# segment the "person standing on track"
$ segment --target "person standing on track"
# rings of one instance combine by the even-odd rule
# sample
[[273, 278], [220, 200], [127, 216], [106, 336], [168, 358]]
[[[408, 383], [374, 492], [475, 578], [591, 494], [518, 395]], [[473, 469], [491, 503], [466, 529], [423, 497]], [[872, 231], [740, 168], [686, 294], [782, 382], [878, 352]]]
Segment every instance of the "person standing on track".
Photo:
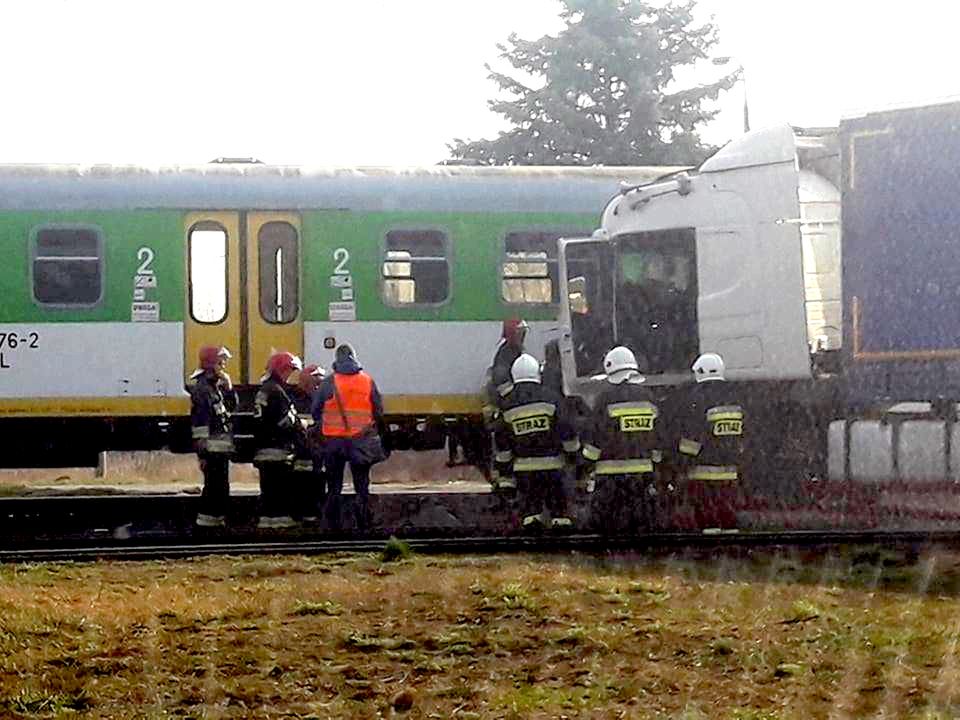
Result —
[[525, 351], [524, 345], [529, 326], [524, 320], [515, 318], [504, 321], [502, 327], [502, 336], [497, 348], [490, 371], [490, 382], [489, 395], [495, 407], [499, 403], [499, 399], [509, 391], [513, 364]]
[[324, 457], [328, 488], [325, 512], [328, 528], [335, 530], [341, 529], [341, 499], [345, 468], [349, 463], [355, 495], [355, 518], [357, 530], [364, 532], [370, 528], [369, 491], [370, 467], [389, 456], [381, 395], [374, 381], [362, 368], [351, 345], [343, 344], [336, 349], [332, 375], [327, 376], [320, 385], [313, 399], [313, 419], [321, 426], [324, 439]]
[[312, 523], [317, 522], [326, 497], [326, 479], [324, 471], [321, 445], [322, 436], [314, 425], [311, 414], [313, 398], [325, 374], [323, 368], [316, 364], [306, 365], [300, 375], [294, 395], [294, 400], [301, 423], [307, 428], [307, 432], [298, 438], [293, 467], [293, 480], [297, 502], [298, 516], [305, 522]]
[[582, 453], [587, 461], [594, 462], [595, 486], [593, 496], [593, 517], [603, 530], [620, 533], [650, 531], [654, 523], [653, 500], [657, 492], [657, 474], [655, 458], [664, 445], [660, 412], [654, 393], [643, 385], [645, 379], [639, 371], [634, 353], [626, 347], [620, 346], [609, 351], [604, 359], [606, 385], [597, 399], [590, 427], [585, 435]]
[[258, 527], [262, 529], [288, 528], [297, 525], [291, 514], [293, 508], [292, 477], [295, 448], [305, 441], [303, 428], [288, 390], [298, 382], [303, 362], [290, 352], [281, 351], [273, 353], [268, 361], [267, 370], [254, 401], [255, 432], [258, 450], [254, 458], [254, 464], [260, 472], [261, 507]]
[[230, 457], [234, 449], [230, 414], [237, 408], [237, 397], [226, 369], [226, 362], [232, 356], [226, 347], [204, 346], [199, 349], [199, 369], [192, 374], [187, 388], [191, 397], [191, 422], [193, 443], [204, 479], [200, 510], [195, 521], [198, 527], [224, 527], [229, 499], [229, 467]]
[[725, 367], [721, 356], [714, 353], [704, 353], [696, 360], [692, 367], [696, 383], [680, 389], [676, 392], [675, 416], [679, 430], [677, 450], [681, 469], [686, 478], [688, 491], [694, 505], [697, 523], [704, 533], [738, 532], [735, 507], [739, 483], [743, 481], [744, 435], [745, 412], [734, 392], [725, 380]]
[[568, 514], [568, 500], [564, 480], [566, 461], [580, 450], [580, 442], [561, 397], [541, 384], [540, 363], [530, 354], [522, 354], [514, 361], [511, 372], [513, 388], [505, 397], [495, 427], [497, 469], [503, 477], [514, 477], [521, 505], [522, 528], [532, 530], [542, 528], [548, 525], [544, 512], [545, 507], [551, 515], [549, 524], [551, 528], [566, 529], [574, 524]]
[[[511, 375], [513, 364], [525, 351], [524, 345], [529, 325], [523, 319], [515, 318], [503, 321], [501, 338], [498, 344], [491, 367], [487, 370], [487, 384], [486, 389], [487, 401], [483, 408], [483, 416], [485, 427], [490, 433], [490, 446], [495, 446], [494, 429], [498, 421], [501, 406], [506, 402], [506, 398], [513, 389]], [[515, 480], [512, 475], [500, 475], [488, 477], [496, 490], [516, 490]]]

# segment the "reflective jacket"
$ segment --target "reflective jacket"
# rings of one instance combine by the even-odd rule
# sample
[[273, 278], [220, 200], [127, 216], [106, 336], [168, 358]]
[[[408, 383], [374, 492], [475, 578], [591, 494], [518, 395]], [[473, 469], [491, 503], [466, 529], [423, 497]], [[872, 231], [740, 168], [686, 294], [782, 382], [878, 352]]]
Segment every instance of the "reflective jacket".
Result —
[[302, 433], [296, 408], [294, 403], [281, 382], [271, 375], [260, 387], [256, 395], [254, 404], [255, 432], [258, 450], [255, 456], [255, 462], [292, 460], [292, 453]]
[[654, 470], [653, 458], [656, 451], [664, 447], [663, 419], [653, 390], [644, 385], [628, 380], [619, 384], [608, 384], [597, 399], [589, 428], [584, 434], [583, 456], [588, 460], [596, 462], [595, 471], [596, 475], [650, 473]]
[[564, 467], [565, 456], [580, 451], [580, 442], [562, 397], [552, 390], [536, 383], [519, 383], [503, 398], [495, 427], [496, 451], [495, 462], [502, 473], [559, 470]]
[[358, 437], [374, 425], [373, 404], [371, 398], [373, 382], [369, 375], [361, 371], [351, 375], [334, 374], [332, 381], [332, 396], [325, 401], [323, 408], [323, 422], [322, 431], [325, 437]]
[[[381, 396], [375, 383], [370, 376], [365, 373], [355, 361], [338, 361], [333, 364], [333, 374], [324, 379], [314, 396], [312, 413], [315, 422], [320, 423], [324, 437], [339, 437], [344, 438], [357, 437], [369, 428], [375, 425], [385, 441], [386, 437], [383, 421], [383, 409]], [[336, 398], [338, 393], [342, 402], [343, 414]]]
[[191, 415], [192, 437], [197, 443], [198, 451], [202, 453], [229, 453], [233, 451], [232, 431], [230, 414], [237, 406], [237, 397], [235, 391], [229, 389], [228, 380], [224, 381], [214, 375], [199, 371], [191, 377], [187, 386], [191, 399]]
[[676, 392], [672, 403], [674, 418], [677, 430], [675, 451], [691, 479], [710, 481], [734, 481], [740, 478], [744, 456], [744, 434], [746, 430], [746, 415], [745, 410], [728, 383], [721, 381], [706, 381], [681, 388]]

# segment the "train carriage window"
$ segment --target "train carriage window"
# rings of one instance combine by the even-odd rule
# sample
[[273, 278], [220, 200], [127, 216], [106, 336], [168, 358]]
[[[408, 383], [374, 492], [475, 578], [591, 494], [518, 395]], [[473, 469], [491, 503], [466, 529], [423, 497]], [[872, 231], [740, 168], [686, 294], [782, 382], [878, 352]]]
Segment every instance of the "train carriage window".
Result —
[[447, 237], [443, 232], [435, 230], [394, 230], [387, 233], [382, 267], [384, 298], [388, 304], [396, 306], [419, 304], [438, 304], [448, 299], [450, 287]]
[[558, 302], [557, 263], [557, 240], [569, 234], [559, 231], [520, 231], [507, 233], [505, 240], [505, 256], [502, 266], [502, 299], [509, 304], [546, 304]]
[[228, 305], [227, 264], [227, 231], [219, 224], [212, 222], [204, 222], [191, 227], [188, 237], [189, 249], [189, 295], [191, 316], [199, 323], [219, 323], [226, 317]]
[[101, 232], [97, 229], [88, 227], [48, 227], [36, 228], [33, 234], [33, 253], [32, 274], [34, 299], [42, 305], [61, 306], [88, 306], [97, 304], [101, 298], [103, 268]]
[[291, 323], [299, 315], [299, 258], [298, 235], [296, 228], [286, 222], [278, 221], [265, 223], [258, 232], [259, 250], [259, 297], [261, 317], [268, 322], [279, 324]]

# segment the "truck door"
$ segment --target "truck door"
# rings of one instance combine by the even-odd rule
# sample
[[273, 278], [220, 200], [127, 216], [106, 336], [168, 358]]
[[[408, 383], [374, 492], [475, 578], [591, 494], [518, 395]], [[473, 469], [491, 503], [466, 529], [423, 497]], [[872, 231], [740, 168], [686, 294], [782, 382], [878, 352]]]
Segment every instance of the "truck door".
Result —
[[560, 338], [559, 342], [565, 389], [568, 394], [575, 394], [577, 382], [588, 380], [591, 376], [603, 373], [603, 359], [606, 352], [615, 345], [616, 302], [614, 279], [614, 257], [611, 242], [604, 240], [560, 240], [559, 245], [560, 309]]
[[196, 366], [198, 349], [204, 345], [225, 345], [233, 354], [227, 369], [237, 386], [257, 384], [271, 352], [280, 348], [302, 356], [303, 336], [300, 294], [301, 256], [300, 248], [301, 226], [299, 214], [285, 212], [213, 211], [188, 213], [185, 217], [187, 260], [187, 312], [184, 327], [185, 372], [188, 376]]

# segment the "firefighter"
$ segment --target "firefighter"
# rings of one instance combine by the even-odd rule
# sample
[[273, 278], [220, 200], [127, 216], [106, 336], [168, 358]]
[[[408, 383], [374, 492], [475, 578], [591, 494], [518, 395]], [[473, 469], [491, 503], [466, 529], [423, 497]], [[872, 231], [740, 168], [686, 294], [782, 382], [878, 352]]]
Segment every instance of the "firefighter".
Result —
[[677, 392], [676, 419], [680, 433], [676, 450], [682, 472], [686, 477], [688, 492], [694, 504], [697, 523], [704, 533], [737, 532], [735, 507], [738, 485], [742, 481], [743, 457], [744, 410], [725, 379], [724, 361], [716, 353], [704, 353], [691, 366], [696, 382]]
[[286, 528], [297, 525], [291, 515], [293, 501], [292, 492], [292, 477], [295, 448], [303, 442], [304, 431], [289, 391], [298, 381], [303, 364], [298, 357], [288, 352], [275, 352], [268, 360], [267, 369], [255, 398], [254, 408], [257, 448], [254, 463], [260, 474], [261, 507], [258, 527], [262, 529]]
[[191, 376], [188, 388], [191, 398], [191, 414], [192, 436], [204, 480], [201, 502], [201, 510], [195, 519], [198, 527], [224, 527], [229, 495], [229, 460], [234, 449], [230, 413], [236, 409], [237, 397], [225, 367], [232, 354], [225, 347], [205, 346], [199, 349], [199, 367]]
[[349, 462], [355, 497], [355, 520], [358, 531], [366, 531], [370, 527], [369, 494], [370, 470], [373, 464], [386, 458], [389, 454], [381, 395], [373, 379], [363, 370], [351, 345], [343, 344], [336, 349], [333, 373], [324, 379], [314, 397], [312, 418], [321, 426], [324, 439], [324, 459], [327, 476], [326, 522], [331, 529], [338, 530], [341, 526], [341, 497], [345, 467]]
[[[512, 367], [517, 358], [525, 353], [524, 344], [529, 326], [523, 319], [510, 319], [503, 322], [501, 339], [498, 344], [491, 368], [491, 384], [493, 390], [502, 395], [511, 382]], [[493, 393], [492, 398], [497, 405], [498, 395]]]
[[514, 478], [518, 492], [524, 529], [537, 529], [547, 526], [546, 508], [550, 515], [550, 527], [560, 529], [570, 528], [573, 524], [568, 514], [567, 497], [564, 478], [567, 461], [573, 459], [580, 450], [580, 442], [561, 397], [541, 384], [540, 363], [530, 354], [522, 354], [514, 361], [511, 371], [512, 390], [505, 395], [496, 423], [496, 466], [501, 476]]
[[648, 531], [654, 526], [653, 500], [657, 492], [657, 476], [655, 460], [659, 460], [659, 450], [663, 447], [662, 422], [654, 393], [646, 387], [634, 353], [626, 347], [618, 346], [609, 351], [604, 358], [605, 386], [598, 397], [582, 451], [583, 457], [594, 466], [593, 516], [602, 529], [618, 533]]
[[317, 522], [326, 497], [326, 478], [324, 473], [322, 451], [322, 435], [314, 425], [311, 414], [313, 398], [325, 374], [323, 368], [315, 364], [304, 366], [300, 374], [293, 399], [301, 422], [307, 430], [301, 437], [295, 450], [293, 480], [296, 494], [299, 499], [298, 504], [300, 519], [309, 523]]
[[[490, 439], [495, 446], [494, 430], [501, 406], [512, 389], [511, 373], [514, 362], [525, 352], [524, 347], [528, 326], [524, 320], [517, 318], [503, 321], [501, 338], [497, 346], [492, 365], [488, 370], [488, 380], [486, 388], [487, 401], [483, 408], [483, 416], [485, 427], [490, 433]], [[514, 479], [511, 475], [498, 475], [489, 478], [495, 490], [513, 491], [516, 487]]]

